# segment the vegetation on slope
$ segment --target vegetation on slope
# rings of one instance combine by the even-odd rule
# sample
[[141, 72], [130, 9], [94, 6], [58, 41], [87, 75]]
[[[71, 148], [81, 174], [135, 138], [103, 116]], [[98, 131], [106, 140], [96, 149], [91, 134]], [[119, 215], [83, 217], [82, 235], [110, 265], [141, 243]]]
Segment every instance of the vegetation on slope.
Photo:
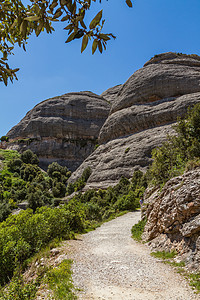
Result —
[[[30, 285], [24, 285], [21, 273], [26, 267], [29, 259], [55, 238], [65, 239], [74, 237], [74, 233], [84, 232], [113, 217], [122, 212], [136, 210], [139, 206], [139, 199], [143, 194], [148, 182], [152, 184], [162, 185], [170, 178], [180, 174], [187, 168], [194, 167], [199, 164], [200, 152], [200, 105], [197, 105], [189, 111], [186, 119], [180, 120], [175, 128], [177, 135], [172, 137], [168, 137], [168, 141], [161, 147], [153, 150], [153, 163], [146, 175], [139, 171], [134, 172], [133, 177], [130, 181], [123, 177], [117, 185], [103, 190], [89, 190], [84, 193], [77, 192], [83, 188], [91, 173], [91, 169], [86, 169], [78, 181], [66, 187], [70, 173], [66, 168], [54, 163], [49, 166], [47, 173], [43, 172], [38, 166], [38, 158], [29, 150], [20, 155], [16, 151], [0, 150], [1, 163], [0, 180], [0, 222], [0, 264], [1, 268], [0, 283], [3, 286], [11, 280], [10, 286], [5, 289], [9, 295], [1, 299], [8, 299], [18, 289], [25, 294], [30, 293], [31, 297], [23, 299], [31, 299], [39, 285], [38, 281]], [[140, 241], [145, 221], [141, 222], [133, 227], [132, 234]], [[15, 215], [11, 213], [21, 201], [28, 201], [28, 209]], [[74, 192], [77, 191], [76, 195], [66, 203], [59, 206], [59, 199]], [[17, 270], [21, 270], [18, 275]]]
[[196, 104], [193, 108], [188, 110], [187, 116], [183, 119], [178, 121], [177, 125], [174, 128], [177, 134], [173, 136], [168, 136], [168, 140], [160, 147], [153, 150], [152, 154], [153, 162], [148, 172], [148, 176], [150, 183], [162, 185], [171, 178], [177, 176], [181, 174], [186, 170], [195, 167], [196, 165], [200, 165], [200, 104]]
[[[24, 284], [21, 274], [27, 266], [29, 259], [55, 238], [64, 239], [73, 238], [75, 233], [80, 233], [96, 227], [100, 223], [121, 213], [128, 211], [133, 211], [139, 207], [139, 199], [145, 190], [146, 182], [146, 178], [141, 171], [136, 171], [130, 181], [123, 177], [117, 185], [104, 190], [90, 190], [84, 193], [79, 192], [71, 199], [66, 202], [58, 201], [58, 197], [60, 198], [69, 193], [69, 185], [66, 190], [66, 184], [70, 174], [66, 168], [60, 166], [56, 163], [51, 164], [45, 174], [38, 166], [38, 158], [29, 150], [20, 155], [15, 151], [1, 150], [2, 165], [0, 175], [0, 214], [1, 218], [0, 229], [0, 265], [1, 269], [0, 282], [3, 288], [10, 281], [9, 285], [2, 289], [2, 299], [11, 299], [14, 294], [16, 299], [32, 299], [41, 283], [37, 281], [30, 284]], [[79, 180], [70, 186], [76, 191], [80, 190], [84, 185], [91, 173], [90, 169], [86, 169]], [[18, 204], [26, 199], [29, 208], [16, 214], [11, 214]], [[56, 269], [52, 274], [57, 273]]]

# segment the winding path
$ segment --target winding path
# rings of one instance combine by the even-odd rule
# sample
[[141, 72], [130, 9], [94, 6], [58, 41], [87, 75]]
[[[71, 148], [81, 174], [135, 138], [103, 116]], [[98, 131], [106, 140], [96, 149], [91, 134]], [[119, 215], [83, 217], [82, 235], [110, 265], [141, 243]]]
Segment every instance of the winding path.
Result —
[[77, 294], [79, 299], [89, 300], [91, 299], [108, 300], [112, 299], [117, 300], [152, 300], [156, 299], [169, 300], [184, 300], [199, 299], [188, 285], [184, 278], [167, 265], [165, 265], [157, 259], [150, 256], [150, 251], [147, 246], [136, 242], [131, 237], [131, 228], [140, 218], [140, 212], [132, 212], [104, 224], [95, 230], [80, 236], [81, 237], [77, 240], [67, 242], [67, 251], [70, 257], [74, 260], [73, 269], [73, 277], [74, 283], [80, 290]]

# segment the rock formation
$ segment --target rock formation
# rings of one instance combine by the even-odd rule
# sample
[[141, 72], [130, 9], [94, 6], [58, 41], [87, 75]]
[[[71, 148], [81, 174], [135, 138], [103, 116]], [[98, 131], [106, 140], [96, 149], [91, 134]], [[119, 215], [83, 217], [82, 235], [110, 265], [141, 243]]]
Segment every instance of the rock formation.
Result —
[[[196, 55], [177, 54], [172, 52], [157, 55], [145, 64], [144, 67], [135, 72], [124, 84], [116, 86], [107, 90], [98, 96], [90, 92], [72, 93], [44, 101], [34, 107], [21, 122], [10, 130], [8, 135], [14, 142], [10, 144], [10, 148], [22, 151], [29, 148], [39, 156], [41, 166], [45, 168], [51, 161], [57, 161], [61, 164], [69, 167], [72, 171], [76, 170], [71, 177], [72, 182], [78, 178], [86, 167], [92, 167], [92, 173], [85, 188], [92, 187], [98, 188], [116, 184], [121, 176], [131, 177], [136, 168], [146, 169], [151, 161], [151, 150], [160, 145], [166, 138], [166, 134], [172, 132], [172, 126], [177, 120], [177, 116], [182, 117], [189, 107], [200, 101], [200, 57]], [[94, 147], [97, 142], [100, 146], [93, 153]]]
[[108, 89], [101, 94], [101, 97], [105, 98], [108, 101], [112, 104], [113, 104], [113, 102], [118, 98], [116, 97], [118, 93], [122, 86], [123, 85], [118, 85], [116, 86], [115, 86], [111, 88]]
[[182, 176], [177, 177], [170, 180], [166, 183], [162, 190], [158, 189], [152, 190], [147, 190], [145, 197], [144, 204], [146, 207], [146, 211], [144, 215], [147, 217], [147, 222], [143, 236], [143, 240], [150, 241], [149, 244], [153, 251], [170, 251], [175, 250], [181, 258], [181, 260], [184, 260], [189, 269], [194, 269], [200, 271], [200, 183], [200, 167], [189, 171]]
[[86, 188], [91, 187], [104, 187], [115, 184], [119, 179], [123, 175], [130, 178], [135, 168], [145, 169], [150, 163], [151, 150], [162, 143], [166, 138], [166, 133], [172, 132], [172, 126], [177, 120], [177, 116], [182, 116], [187, 112], [187, 108], [199, 102], [200, 100], [200, 57], [196, 55], [185, 55], [173, 53], [166, 53], [157, 55], [144, 65], [144, 67], [137, 71], [122, 85], [109, 89], [102, 94], [107, 100], [112, 102], [112, 105], [110, 114], [100, 131], [99, 138], [100, 147], [90, 155], [72, 176], [71, 181], [76, 180], [87, 166], [91, 166], [93, 171], [88, 181]]
[[71, 93], [43, 101], [37, 105], [30, 111], [26, 115], [19, 123], [10, 130], [7, 134], [10, 138], [9, 148], [21, 151], [28, 149], [30, 149], [37, 154], [40, 160], [40, 164], [43, 168], [47, 168], [48, 164], [54, 161], [66, 166], [73, 171], [91, 154], [97, 141], [98, 136], [100, 129], [108, 116], [110, 108], [110, 104], [103, 98], [91, 92], [82, 92], [78, 93]]

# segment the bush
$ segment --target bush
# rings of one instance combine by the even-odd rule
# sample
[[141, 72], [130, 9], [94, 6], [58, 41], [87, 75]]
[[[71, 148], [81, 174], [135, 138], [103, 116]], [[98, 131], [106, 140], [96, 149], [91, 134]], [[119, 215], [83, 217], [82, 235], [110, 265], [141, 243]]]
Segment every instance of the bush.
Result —
[[53, 196], [57, 198], [62, 197], [64, 197], [66, 192], [66, 188], [64, 184], [60, 182], [55, 182], [54, 185], [53, 189], [52, 187], [52, 192]]
[[30, 149], [25, 151], [21, 154], [21, 159], [24, 163], [29, 164], [37, 165], [39, 164], [39, 160], [36, 154], [34, 154]]
[[47, 274], [46, 278], [46, 282], [47, 282], [51, 290], [53, 290], [55, 299], [61, 300], [61, 299], [65, 300], [66, 299], [77, 299], [73, 292], [74, 288], [72, 280], [72, 273], [70, 268], [72, 263], [72, 261], [68, 260], [63, 260], [59, 266], [50, 270]]
[[47, 172], [48, 176], [54, 179], [56, 178], [60, 180], [62, 179], [62, 181], [64, 184], [71, 175], [71, 173], [72, 172], [68, 171], [67, 167], [64, 167], [60, 165], [56, 162], [54, 162], [48, 166]]
[[8, 142], [9, 141], [9, 137], [6, 136], [2, 136], [0, 139], [2, 142], [4, 141]]
[[151, 181], [155, 184], [161, 185], [171, 178], [178, 175], [182, 174], [188, 161], [193, 160], [197, 160], [200, 156], [200, 104], [196, 104], [192, 109], [189, 109], [186, 118], [183, 120], [179, 120], [177, 125], [175, 127], [176, 135], [172, 137], [168, 136], [168, 141], [163, 144], [163, 146], [153, 150], [152, 154], [153, 162], [148, 172], [149, 181]]
[[138, 198], [137, 200], [133, 191], [130, 191], [128, 195], [125, 195], [119, 198], [114, 205], [114, 208], [119, 210], [122, 211], [127, 210], [134, 211], [135, 209], [139, 207], [139, 203]]
[[82, 206], [74, 203], [72, 203], [60, 208], [51, 209], [46, 207], [38, 208], [34, 215], [31, 209], [21, 212], [17, 215], [10, 215], [5, 221], [0, 224], [0, 265], [1, 269], [0, 276], [0, 284], [4, 284], [5, 282], [9, 281], [12, 276], [17, 264], [22, 263], [29, 257], [39, 250], [50, 241], [56, 238], [70, 238], [70, 231], [75, 230], [80, 232], [84, 229], [85, 219], [84, 211]]
[[146, 224], [147, 220], [146, 219], [142, 219], [144, 220], [141, 220], [131, 228], [133, 229], [131, 230], [133, 239], [138, 240], [136, 241], [141, 241], [142, 239], [142, 233], [144, 232], [144, 228]]

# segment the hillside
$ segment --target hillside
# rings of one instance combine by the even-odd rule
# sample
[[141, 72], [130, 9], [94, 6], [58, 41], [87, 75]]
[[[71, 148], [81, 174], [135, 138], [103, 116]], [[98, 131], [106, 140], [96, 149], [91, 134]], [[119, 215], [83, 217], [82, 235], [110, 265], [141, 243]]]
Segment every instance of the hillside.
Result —
[[[22, 300], [29, 293], [29, 299], [34, 299], [43, 290], [58, 300], [74, 297], [71, 275], [68, 248], [64, 248], [65, 254], [57, 256], [61, 251], [56, 248], [63, 239], [72, 239], [81, 233], [85, 233], [118, 216], [138, 209], [142, 197], [142, 221], [134, 225], [132, 231], [147, 243], [157, 255], [173, 255], [175, 261], [166, 261], [174, 266], [182, 266], [181, 272], [194, 279], [192, 283], [199, 291], [200, 253], [200, 196], [199, 178], [200, 170], [200, 56], [174, 53], [165, 53], [154, 57], [128, 79], [126, 83], [110, 88], [99, 96], [89, 92], [72, 93], [46, 100], [35, 106], [8, 134], [10, 141], [5, 143], [7, 150], [0, 149], [0, 280], [0, 299], [11, 299]], [[94, 240], [89, 238], [89, 244], [75, 241], [80, 247], [76, 248], [75, 255], [79, 268], [74, 270], [76, 279], [89, 291], [88, 295], [107, 292], [118, 297], [122, 292], [128, 297], [141, 297], [131, 288], [128, 296], [126, 287], [119, 277], [114, 276], [122, 286], [116, 288], [116, 280], [111, 290], [103, 283], [97, 289], [87, 282], [89, 277], [79, 264], [79, 254], [85, 258], [93, 250], [86, 260], [86, 269], [91, 275], [98, 262], [101, 267], [94, 273], [94, 279], [102, 276], [110, 280], [111, 272], [104, 273], [107, 264], [115, 265], [119, 258], [120, 271], [131, 283], [135, 275], [127, 266], [133, 264], [137, 269], [137, 255], [138, 247], [128, 239], [128, 230], [131, 237], [130, 227], [126, 232], [126, 238], [121, 234], [126, 226], [117, 222], [117, 233], [107, 231], [92, 245], [99, 233], [94, 233]], [[172, 280], [164, 276], [169, 283], [167, 291], [160, 280], [150, 272], [145, 280], [145, 291], [141, 281], [137, 278], [141, 293], [150, 299], [159, 299], [160, 291], [165, 299], [171, 299], [181, 293], [181, 299], [196, 299], [189, 289], [171, 290]], [[148, 258], [146, 249], [144, 255], [150, 269], [154, 267], [154, 260]], [[155, 294], [152, 278], [156, 279], [160, 286]], [[139, 270], [145, 270], [144, 263], [140, 256]], [[179, 278], [172, 275], [177, 284], [181, 284]], [[103, 245], [103, 240], [108, 240], [110, 244], [105, 244], [106, 252]], [[122, 244], [126, 248], [128, 255], [124, 255]], [[131, 221], [128, 214], [123, 220]], [[154, 268], [159, 277], [160, 269]], [[111, 258], [105, 260], [104, 255]], [[61, 243], [61, 248], [67, 244]]]
[[[76, 181], [86, 167], [91, 167], [92, 173], [85, 188], [97, 188], [106, 187], [117, 183], [122, 175], [130, 179], [135, 169], [141, 169], [146, 170], [151, 161], [151, 151], [165, 140], [167, 134], [172, 132], [171, 125], [177, 121], [177, 117], [183, 116], [186, 112], [188, 107], [199, 102], [200, 98], [200, 58], [196, 55], [188, 55], [172, 53], [165, 53], [156, 56], [146, 63], [144, 67], [135, 72], [125, 83], [109, 89], [99, 96], [89, 92], [71, 93], [41, 102], [34, 108], [14, 127], [7, 134], [10, 138], [9, 149], [16, 149], [21, 152], [29, 148], [38, 155], [42, 167], [46, 169], [52, 161], [56, 161], [60, 164], [66, 166], [72, 171], [78, 170], [73, 173], [71, 180]], [[98, 144], [101, 145], [94, 151]]]

